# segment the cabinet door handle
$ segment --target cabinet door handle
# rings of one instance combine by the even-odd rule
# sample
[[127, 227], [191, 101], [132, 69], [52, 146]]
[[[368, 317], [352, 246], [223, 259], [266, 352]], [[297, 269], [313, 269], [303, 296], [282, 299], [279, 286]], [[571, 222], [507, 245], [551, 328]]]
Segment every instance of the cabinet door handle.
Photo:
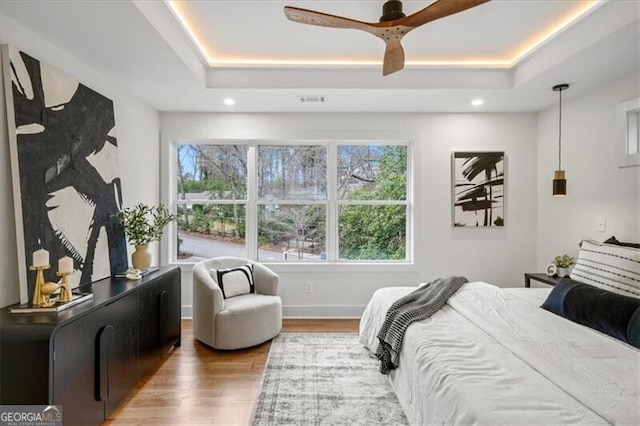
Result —
[[95, 387], [97, 401], [107, 401], [109, 398], [109, 369], [111, 353], [115, 334], [114, 326], [108, 325], [101, 329], [98, 333], [96, 344], [96, 389]]

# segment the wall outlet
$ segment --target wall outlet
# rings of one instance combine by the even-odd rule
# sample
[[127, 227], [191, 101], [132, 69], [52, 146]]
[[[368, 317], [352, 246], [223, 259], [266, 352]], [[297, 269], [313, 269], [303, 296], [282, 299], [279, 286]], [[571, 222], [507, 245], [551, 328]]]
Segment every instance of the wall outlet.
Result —
[[306, 281], [305, 284], [305, 293], [313, 293], [314, 289], [314, 285], [312, 281]]
[[606, 218], [602, 217], [598, 217], [600, 218], [597, 218], [597, 226], [596, 231], [599, 232], [603, 233], [606, 232]]

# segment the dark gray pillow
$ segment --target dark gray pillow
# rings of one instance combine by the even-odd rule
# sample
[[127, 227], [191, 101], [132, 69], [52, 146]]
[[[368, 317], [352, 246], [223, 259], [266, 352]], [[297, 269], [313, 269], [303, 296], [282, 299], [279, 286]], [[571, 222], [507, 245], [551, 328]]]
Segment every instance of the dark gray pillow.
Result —
[[552, 290], [541, 307], [567, 319], [599, 331], [640, 348], [640, 299], [617, 294], [599, 288], [564, 277]]
[[613, 236], [603, 242], [606, 244], [610, 244], [628, 247], [639, 248], [640, 248], [640, 243], [621, 242], [616, 239], [615, 236]]

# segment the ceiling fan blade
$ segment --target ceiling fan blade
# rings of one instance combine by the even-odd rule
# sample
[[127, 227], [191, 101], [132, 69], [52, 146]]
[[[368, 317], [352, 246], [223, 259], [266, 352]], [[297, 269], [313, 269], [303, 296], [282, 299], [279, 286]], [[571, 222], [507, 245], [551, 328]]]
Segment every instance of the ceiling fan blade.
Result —
[[403, 69], [405, 60], [404, 51], [400, 42], [403, 36], [415, 28], [432, 21], [461, 12], [491, 0], [437, 0], [425, 8], [411, 15], [396, 19], [384, 20], [380, 22], [370, 23], [310, 10], [289, 6], [284, 6], [284, 12], [289, 20], [300, 23], [324, 27], [362, 30], [370, 33], [382, 39], [385, 43], [386, 47], [383, 65], [383, 75], [385, 76]]
[[393, 38], [393, 39], [386, 41], [385, 39], [386, 47], [383, 64], [383, 76], [385, 76], [401, 70], [404, 68], [404, 64], [405, 58], [404, 51], [400, 43], [401, 39], [397, 39]]
[[354, 29], [358, 29], [366, 31], [371, 31], [371, 24], [365, 22], [342, 17], [310, 10], [288, 6], [284, 6], [284, 12], [288, 19], [292, 21], [311, 25], [335, 28]]
[[403, 25], [414, 28], [435, 20], [461, 12], [489, 1], [491, 0], [437, 0], [425, 8], [413, 14], [399, 20]]

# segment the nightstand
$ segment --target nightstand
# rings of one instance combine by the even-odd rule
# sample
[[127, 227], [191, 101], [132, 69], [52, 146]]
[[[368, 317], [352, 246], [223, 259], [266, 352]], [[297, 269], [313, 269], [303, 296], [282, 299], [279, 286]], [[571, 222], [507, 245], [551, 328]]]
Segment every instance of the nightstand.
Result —
[[531, 279], [553, 286], [554, 286], [563, 278], [556, 276], [549, 276], [544, 273], [524, 273], [525, 284], [525, 288], [531, 287]]

